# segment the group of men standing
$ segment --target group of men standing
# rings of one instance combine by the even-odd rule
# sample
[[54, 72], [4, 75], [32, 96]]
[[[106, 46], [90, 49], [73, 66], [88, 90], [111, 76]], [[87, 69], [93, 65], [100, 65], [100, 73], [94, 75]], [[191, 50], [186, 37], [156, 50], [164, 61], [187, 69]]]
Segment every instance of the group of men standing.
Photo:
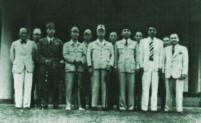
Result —
[[174, 33], [167, 37], [164, 38], [164, 42], [157, 38], [156, 37], [157, 31], [155, 27], [148, 27], [148, 38], [143, 38], [142, 32], [137, 32], [133, 41], [130, 37], [132, 33], [128, 26], [123, 27], [121, 34], [123, 38], [117, 42], [118, 37], [116, 32], [111, 32], [109, 36], [110, 41], [106, 41], [105, 38], [106, 30], [104, 25], [98, 25], [96, 32], [97, 36], [96, 40], [92, 42], [92, 33], [90, 29], [86, 29], [83, 34], [84, 40], [81, 44], [78, 40], [80, 32], [77, 26], [72, 27], [70, 35], [71, 37], [70, 41], [64, 43], [59, 39], [54, 36], [55, 32], [55, 25], [52, 21], [46, 24], [46, 29], [47, 37], [40, 39], [41, 30], [37, 28], [33, 31], [33, 38], [34, 42], [27, 39], [27, 28], [21, 28], [19, 32], [20, 39], [13, 42], [10, 51], [10, 57], [13, 64], [13, 70], [16, 108], [30, 108], [31, 104], [31, 93], [36, 87], [36, 106], [43, 109], [48, 109], [48, 104], [49, 96], [52, 95], [53, 109], [59, 109], [59, 95], [62, 75], [65, 70], [66, 106], [66, 110], [72, 110], [73, 98], [76, 98], [76, 103], [78, 110], [85, 110], [86, 100], [87, 99], [92, 110], [97, 110], [100, 101], [101, 109], [106, 110], [117, 105], [119, 110], [123, 111], [127, 110], [130, 111], [137, 110], [148, 111], [149, 107], [149, 94], [151, 91], [150, 104], [150, 111], [157, 111], [158, 86], [163, 85], [166, 93], [162, 99], [162, 107], [164, 111], [173, 111], [173, 105], [174, 89], [176, 93], [176, 112], [183, 112], [182, 104], [183, 100], [183, 88], [184, 82], [188, 73], [188, 53], [187, 48], [178, 44], [179, 40], [178, 35]]

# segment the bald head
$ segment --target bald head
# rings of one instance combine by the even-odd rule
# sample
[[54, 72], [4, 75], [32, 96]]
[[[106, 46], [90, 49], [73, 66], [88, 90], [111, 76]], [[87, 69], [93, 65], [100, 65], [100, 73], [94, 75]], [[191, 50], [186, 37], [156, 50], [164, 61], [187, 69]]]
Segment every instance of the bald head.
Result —
[[27, 33], [28, 33], [26, 28], [25, 27], [21, 27], [23, 28], [20, 28], [19, 32], [19, 36], [21, 40], [26, 40], [27, 38]]
[[138, 42], [140, 42], [140, 41], [143, 37], [143, 36], [142, 32], [136, 32], [135, 37], [134, 35], [134, 39]]

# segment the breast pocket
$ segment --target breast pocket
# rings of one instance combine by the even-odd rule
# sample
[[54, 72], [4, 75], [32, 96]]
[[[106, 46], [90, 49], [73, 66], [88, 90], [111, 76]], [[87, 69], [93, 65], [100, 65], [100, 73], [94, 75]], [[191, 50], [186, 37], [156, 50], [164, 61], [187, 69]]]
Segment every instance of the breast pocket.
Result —
[[128, 48], [129, 53], [130, 55], [134, 55], [134, 51], [135, 49], [131, 47], [132, 48]]
[[121, 48], [118, 48], [118, 52], [119, 54], [123, 54], [124, 53], [123, 50], [125, 49]]
[[103, 49], [103, 52], [107, 58], [108, 57], [110, 56], [110, 49], [111, 48], [107, 47]]
[[69, 54], [70, 55], [72, 56], [76, 55], [75, 52], [75, 50], [71, 49], [68, 50]]
[[99, 57], [99, 55], [101, 51], [99, 48], [93, 48], [92, 51], [92, 61], [97, 61]]

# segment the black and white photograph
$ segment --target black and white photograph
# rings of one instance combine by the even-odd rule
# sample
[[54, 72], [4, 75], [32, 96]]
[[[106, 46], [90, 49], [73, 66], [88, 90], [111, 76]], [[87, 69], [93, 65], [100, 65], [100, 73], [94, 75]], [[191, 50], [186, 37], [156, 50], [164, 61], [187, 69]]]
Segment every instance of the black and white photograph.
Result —
[[201, 0], [0, 0], [0, 123], [149, 123], [201, 123]]

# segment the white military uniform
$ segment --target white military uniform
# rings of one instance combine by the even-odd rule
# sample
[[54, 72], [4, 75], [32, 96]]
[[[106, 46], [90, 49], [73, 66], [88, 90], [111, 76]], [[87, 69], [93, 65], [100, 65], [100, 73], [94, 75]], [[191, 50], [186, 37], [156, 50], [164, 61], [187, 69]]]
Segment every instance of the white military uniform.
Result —
[[[161, 69], [162, 69], [163, 51], [163, 42], [159, 39], [155, 37], [152, 40], [149, 36], [148, 38], [142, 39], [140, 42], [140, 47], [139, 45], [140, 51], [140, 67], [143, 68], [142, 86], [142, 93], [141, 108], [143, 111], [147, 111], [148, 109], [149, 97], [150, 85], [151, 87], [151, 92], [152, 90], [151, 97], [151, 109], [152, 111], [156, 111], [157, 109], [157, 101], [158, 85], [159, 75], [158, 70]], [[153, 58], [154, 59], [150, 60], [150, 42], [153, 41]]]
[[[119, 94], [119, 108], [120, 110], [124, 110], [128, 107], [129, 111], [134, 109], [134, 95], [135, 77], [135, 70], [138, 69], [139, 69], [139, 48], [137, 42], [134, 41], [130, 39], [127, 39], [127, 47], [126, 44], [126, 40], [124, 39], [121, 40], [116, 42], [115, 49], [115, 67], [118, 68], [119, 78], [120, 93]], [[128, 102], [127, 104], [126, 101], [126, 90], [128, 90]], [[128, 103], [128, 106], [127, 105]]]
[[98, 38], [97, 40], [89, 44], [87, 51], [87, 62], [88, 66], [92, 66], [93, 70], [93, 74], [92, 89], [92, 102], [91, 102], [92, 107], [96, 107], [98, 102], [98, 98], [100, 86], [101, 84], [102, 100], [102, 107], [105, 108], [106, 108], [106, 76], [107, 72], [106, 70], [108, 65], [113, 66], [114, 62], [114, 51], [112, 43], [108, 42], [109, 41], [103, 40], [101, 43]]

